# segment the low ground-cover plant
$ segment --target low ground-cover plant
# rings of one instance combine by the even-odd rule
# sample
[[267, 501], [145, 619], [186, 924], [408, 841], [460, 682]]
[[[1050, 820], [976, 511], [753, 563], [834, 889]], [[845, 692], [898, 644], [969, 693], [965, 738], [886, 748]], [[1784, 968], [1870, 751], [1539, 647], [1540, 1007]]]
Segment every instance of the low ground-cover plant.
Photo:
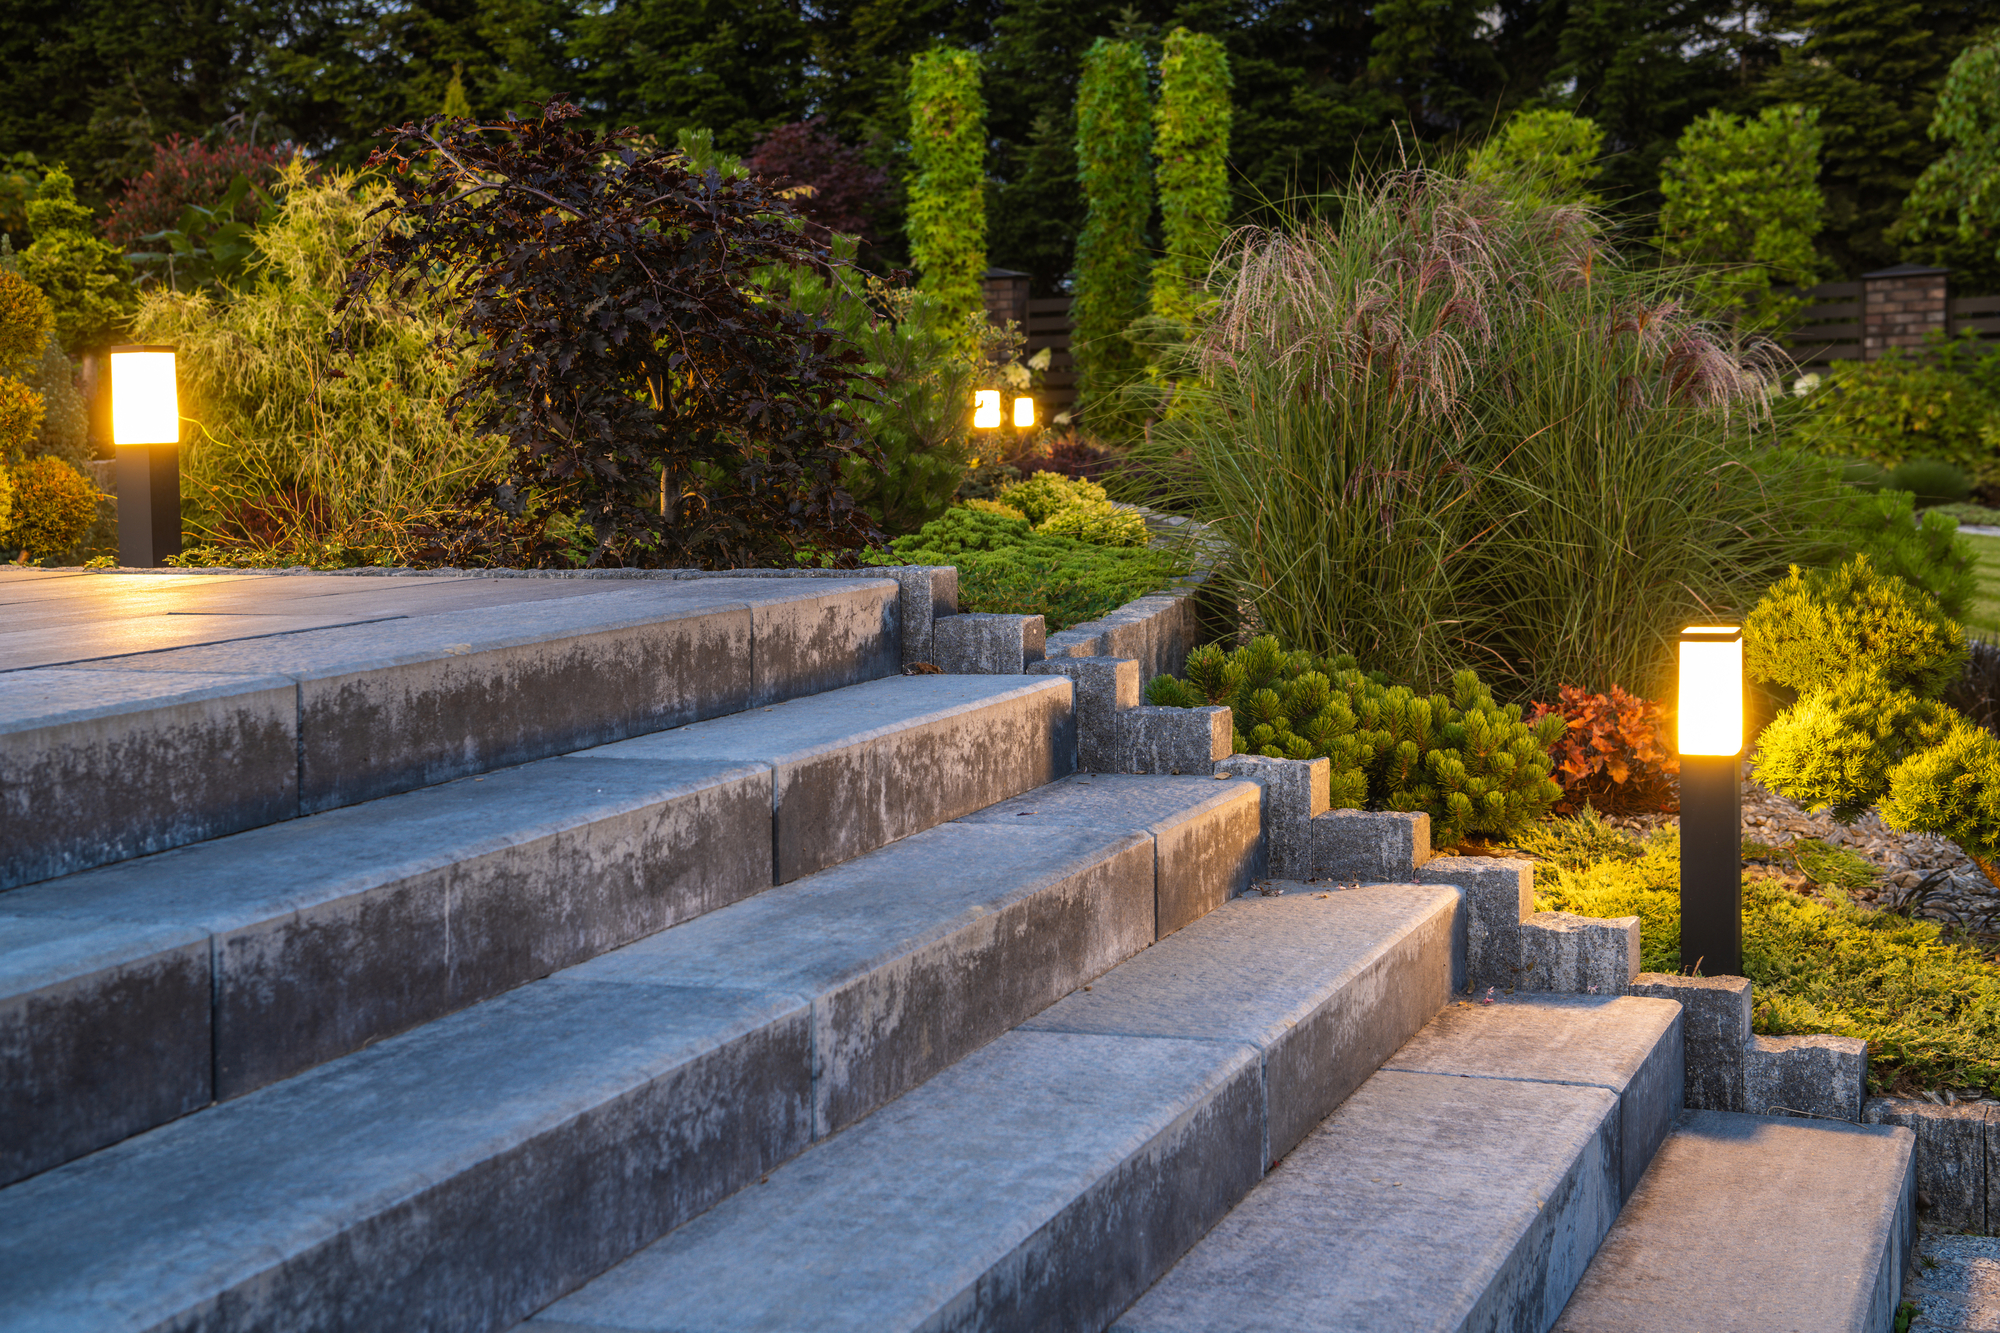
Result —
[[1139, 547], [1109, 547], [1037, 530], [1025, 517], [992, 502], [975, 502], [952, 509], [917, 532], [890, 542], [888, 552], [865, 557], [870, 564], [952, 565], [958, 569], [960, 607], [969, 612], [1044, 615], [1047, 631], [1055, 632], [1103, 615], [1136, 598], [1165, 587], [1175, 575], [1187, 572], [1187, 562], [1175, 552]]
[[[1766, 1035], [1829, 1033], [1868, 1040], [1870, 1087], [1878, 1091], [1976, 1087], [2000, 1094], [2000, 966], [1928, 922], [1845, 904], [1838, 892], [1842, 878], [1852, 879], [1856, 857], [1816, 845], [1791, 848], [1793, 864], [1824, 888], [1821, 896], [1805, 896], [1767, 876], [1747, 875], [1743, 885], [1744, 969], [1755, 990], [1754, 1031]], [[1679, 833], [1673, 828], [1658, 830], [1641, 844], [1584, 813], [1582, 817], [1551, 819], [1514, 844], [1538, 860], [1535, 907], [1597, 917], [1639, 916], [1643, 969], [1665, 972], [1679, 971]]]
[[1552, 745], [1553, 775], [1564, 793], [1555, 810], [1566, 815], [1586, 807], [1613, 814], [1673, 810], [1677, 803], [1675, 779], [1680, 765], [1665, 735], [1666, 713], [1663, 705], [1612, 686], [1608, 693], [1594, 694], [1575, 686], [1563, 686], [1556, 704], [1536, 703], [1527, 719], [1533, 724], [1550, 715], [1562, 717], [1565, 728]]
[[1551, 778], [1550, 747], [1564, 731], [1560, 715], [1526, 723], [1519, 705], [1499, 705], [1474, 671], [1462, 670], [1453, 675], [1450, 692], [1426, 696], [1361, 669], [1350, 655], [1324, 659], [1303, 651], [1284, 652], [1276, 638], [1264, 636], [1233, 652], [1211, 643], [1190, 654], [1183, 677], [1158, 676], [1146, 687], [1149, 704], [1178, 707], [1224, 704], [1231, 708], [1235, 751], [1292, 759], [1327, 757], [1331, 762], [1330, 794], [1334, 807], [1429, 811], [1434, 843], [1452, 847], [1468, 836], [1501, 841], [1548, 811], [1562, 792]]

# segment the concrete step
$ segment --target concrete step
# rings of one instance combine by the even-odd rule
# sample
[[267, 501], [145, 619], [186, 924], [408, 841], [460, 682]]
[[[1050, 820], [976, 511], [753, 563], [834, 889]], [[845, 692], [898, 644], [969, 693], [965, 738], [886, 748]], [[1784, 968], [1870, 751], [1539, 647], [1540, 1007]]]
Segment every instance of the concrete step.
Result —
[[[502, 1329], [987, 1043], [1152, 943], [1162, 848], [1146, 830], [1028, 826], [947, 822], [827, 871], [755, 895], [203, 1112], [0, 1189], [0, 1325], [10, 1329]], [[1211, 818], [1256, 829], [1256, 786], [1185, 779], [1188, 802], [1201, 805], [1234, 788]]]
[[1687, 1113], [1664, 1143], [1554, 1327], [1561, 1333], [1890, 1333], [1901, 1296], [1902, 1276], [1914, 1238], [1914, 1137], [1905, 1127], [1699, 1111]]
[[[203, 596], [186, 611], [126, 616], [123, 603], [94, 606], [96, 622], [10, 629], [0, 651], [0, 889], [586, 747], [895, 674], [900, 670], [900, 586], [892, 579], [817, 580], [713, 579], [640, 583], [518, 580], [365, 580], [324, 576], [187, 582], [130, 577], [147, 588], [130, 594], [156, 613], [163, 598]], [[24, 614], [75, 616], [75, 606], [32, 585]]]
[[1190, 1333], [1194, 1330], [1545, 1330], [1561, 1310], [1682, 1098], [1681, 1007], [1670, 1001], [1633, 997], [1518, 996], [1489, 1005], [1462, 1000], [1443, 1012], [1299, 1143], [1248, 1196], [1112, 1326], [1128, 1333]]
[[720, 1205], [533, 1317], [522, 1333], [592, 1330], [815, 1330], [875, 1333], [940, 1328], [1096, 1329], [1102, 1327], [1258, 1180], [1273, 1149], [1321, 1116], [1450, 997], [1455, 940], [1463, 936], [1456, 891], [1433, 885], [1311, 894], [1239, 898], [1186, 927]]
[[[1071, 755], [1069, 682], [1048, 678], [896, 676], [630, 741], [351, 806], [0, 893], [0, 1185], [222, 1099], [228, 1099], [815, 870], [1050, 782]], [[1218, 847], [1255, 842], [1255, 796], [1240, 784], [1210, 784], [1180, 812]], [[1235, 827], [1202, 814], [1225, 804], [1238, 814]]]

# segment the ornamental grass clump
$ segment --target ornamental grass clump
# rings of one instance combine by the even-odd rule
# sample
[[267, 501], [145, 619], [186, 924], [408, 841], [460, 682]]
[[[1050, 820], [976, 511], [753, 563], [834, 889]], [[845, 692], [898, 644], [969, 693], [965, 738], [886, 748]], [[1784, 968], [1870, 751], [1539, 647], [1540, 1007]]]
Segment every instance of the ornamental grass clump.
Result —
[[1549, 698], [1565, 682], [1601, 691], [1615, 682], [1648, 690], [1668, 670], [1680, 626], [1735, 612], [1798, 557], [1833, 489], [1803, 456], [1774, 450], [1759, 359], [1726, 345], [1684, 304], [1672, 274], [1623, 266], [1594, 214], [1580, 205], [1512, 203], [1493, 186], [1410, 169], [1344, 193], [1337, 223], [1315, 220], [1240, 232], [1217, 266], [1215, 309], [1195, 328], [1172, 412], [1155, 426], [1145, 451], [1159, 485], [1236, 549], [1229, 575], [1275, 635], [1318, 654], [1352, 653], [1362, 665], [1437, 690], [1466, 662], [1508, 696]]
[[1519, 705], [1498, 705], [1475, 671], [1455, 672], [1449, 693], [1426, 695], [1360, 669], [1353, 657], [1318, 658], [1305, 651], [1285, 652], [1274, 637], [1263, 636], [1232, 652], [1210, 643], [1190, 653], [1183, 678], [1161, 675], [1148, 684], [1147, 702], [1162, 707], [1230, 706], [1235, 751], [1288, 759], [1329, 758], [1333, 807], [1428, 811], [1434, 842], [1453, 846], [1468, 836], [1501, 841], [1546, 813], [1562, 791], [1551, 778], [1549, 747], [1563, 732], [1560, 715], [1525, 723]]

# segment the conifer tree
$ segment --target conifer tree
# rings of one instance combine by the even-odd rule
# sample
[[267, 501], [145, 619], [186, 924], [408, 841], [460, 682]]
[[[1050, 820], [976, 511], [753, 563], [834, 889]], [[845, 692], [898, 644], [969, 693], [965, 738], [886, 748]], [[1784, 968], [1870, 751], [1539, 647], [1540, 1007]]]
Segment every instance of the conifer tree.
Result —
[[937, 48], [913, 57], [908, 95], [911, 152], [917, 173], [910, 191], [907, 226], [911, 259], [921, 273], [921, 284], [952, 317], [970, 314], [984, 307], [982, 279], [986, 265], [986, 216], [984, 203], [985, 125], [978, 56], [970, 50]]
[[450, 81], [447, 85], [440, 113], [448, 118], [457, 119], [470, 118], [473, 113], [466, 94], [462, 78], [463, 65], [455, 63]]
[[102, 345], [127, 325], [138, 301], [129, 280], [132, 271], [116, 250], [97, 236], [89, 209], [75, 200], [73, 179], [63, 167], [55, 167], [46, 174], [26, 211], [35, 240], [20, 258], [20, 274], [42, 290], [54, 307], [56, 334], [66, 354]]
[[1077, 172], [1088, 213], [1077, 246], [1072, 350], [1083, 409], [1106, 408], [1121, 383], [1139, 371], [1138, 351], [1123, 333], [1131, 321], [1143, 312], [1146, 293], [1146, 230], [1151, 208], [1151, 118], [1148, 112], [1148, 71], [1144, 52], [1137, 43], [1099, 38], [1085, 56], [1077, 103]]
[[1231, 79], [1227, 54], [1219, 39], [1178, 27], [1167, 37], [1161, 65], [1160, 97], [1154, 111], [1156, 174], [1162, 218], [1163, 252], [1152, 274], [1151, 313], [1186, 323], [1196, 311], [1198, 290], [1224, 234], [1229, 205], [1227, 158], [1231, 117]]
[[2000, 40], [1968, 48], [1954, 62], [1942, 90], [1928, 135], [1951, 146], [1923, 172], [1905, 205], [1894, 235], [1925, 258], [1978, 274], [1980, 291], [2000, 273]]

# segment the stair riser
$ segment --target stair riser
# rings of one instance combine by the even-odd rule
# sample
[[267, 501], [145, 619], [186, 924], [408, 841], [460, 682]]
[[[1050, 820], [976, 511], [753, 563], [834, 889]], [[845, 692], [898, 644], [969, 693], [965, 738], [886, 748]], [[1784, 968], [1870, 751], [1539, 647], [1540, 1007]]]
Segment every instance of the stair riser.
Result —
[[0, 1187], [198, 1109], [212, 1101], [211, 969], [209, 940], [189, 932], [147, 927], [125, 927], [127, 958], [79, 976], [68, 978], [0, 1004]]
[[1200, 821], [1189, 821], [1156, 830], [1159, 864], [1156, 911], [1159, 936], [1164, 937], [1206, 916], [1249, 886], [1261, 848], [1261, 815], [1257, 801], [1243, 801], [1217, 816]]
[[1284, 1157], [1452, 999], [1455, 949], [1463, 940], [1462, 911], [1441, 911], [1429, 915], [1366, 966], [1359, 976], [1308, 1019], [1287, 1030], [1266, 1050], [1265, 1061], [1269, 1105], [1267, 1162]]
[[[6, 673], [0, 693], [0, 785], [20, 807], [0, 826], [0, 889], [287, 819], [893, 674], [900, 660], [899, 592], [892, 581], [703, 581], [517, 608], [509, 621], [470, 611], [136, 655], [58, 670]], [[38, 710], [27, 699], [42, 677], [63, 697]]]
[[819, 1137], [836, 1132], [929, 1078], [1145, 948], [1154, 940], [1154, 849], [1142, 843], [1127, 846], [1063, 884], [974, 919], [943, 939], [885, 965], [815, 1003], [815, 1128]]
[[1209, 1100], [1146, 1145], [995, 1266], [959, 1304], [923, 1326], [923, 1330], [1020, 1329], [1098, 1333], [1223, 1217], [1262, 1176], [1263, 1098], [1257, 1069], [1251, 1064], [1214, 1091]]
[[798, 763], [780, 763], [775, 770], [777, 882], [783, 884], [843, 863], [883, 845], [1053, 781], [1067, 773], [1075, 740], [1069, 702], [1063, 691], [1048, 691], [1019, 701], [1014, 707], [952, 718]]

